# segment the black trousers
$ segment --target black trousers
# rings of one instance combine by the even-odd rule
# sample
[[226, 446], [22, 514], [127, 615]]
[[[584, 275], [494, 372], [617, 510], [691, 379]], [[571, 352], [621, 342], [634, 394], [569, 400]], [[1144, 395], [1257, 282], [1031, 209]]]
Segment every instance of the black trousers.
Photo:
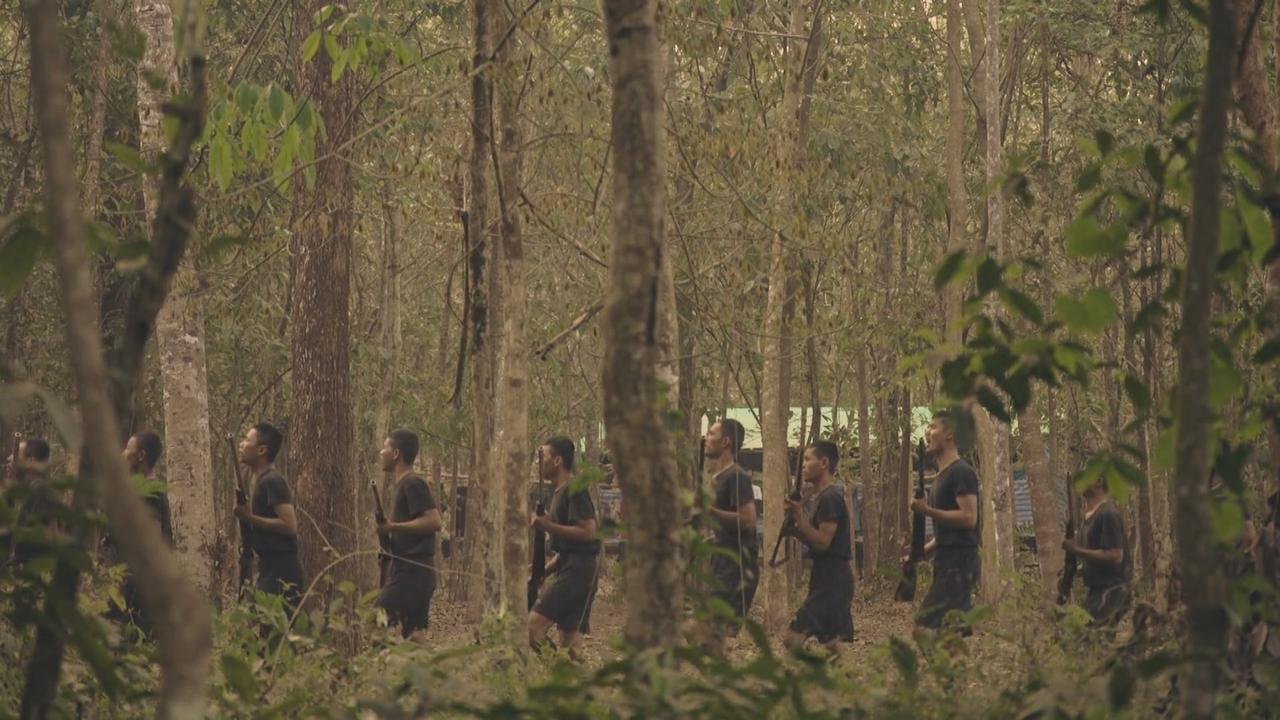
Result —
[[416, 631], [429, 627], [430, 602], [436, 586], [436, 579], [433, 567], [434, 557], [429, 556], [405, 560], [393, 559], [389, 565], [387, 582], [383, 587], [376, 604], [386, 611], [390, 625], [400, 627], [402, 636], [406, 638]]
[[301, 600], [304, 583], [302, 568], [296, 552], [292, 553], [277, 553], [259, 555], [257, 589], [265, 593], [281, 596], [285, 605], [286, 613], [291, 615], [297, 608]]
[[723, 553], [718, 552], [711, 557], [712, 594], [729, 605], [738, 619], [745, 618], [749, 612], [758, 587], [759, 573], [759, 563], [758, 550], [753, 546], [727, 548], [734, 556], [730, 557]]
[[566, 553], [559, 554], [554, 574], [543, 588], [532, 611], [552, 621], [556, 627], [565, 632], [590, 633], [590, 614], [596, 592], [598, 576], [597, 570], [598, 554]]
[[1108, 586], [1088, 587], [1088, 593], [1083, 607], [1093, 619], [1092, 626], [1106, 628], [1114, 627], [1123, 617], [1129, 608], [1129, 595], [1127, 587], [1123, 584]]
[[845, 558], [817, 558], [813, 562], [810, 572], [809, 592], [805, 601], [798, 611], [790, 627], [791, 631], [813, 638], [824, 644], [834, 641], [848, 641], [853, 639], [853, 624], [851, 609], [854, 591], [854, 580], [849, 560]]
[[918, 625], [929, 628], [941, 628], [946, 615], [953, 610], [965, 613], [972, 609], [972, 593], [981, 575], [981, 564], [978, 546], [944, 546], [937, 549], [934, 557], [932, 585], [922, 604], [917, 620]]

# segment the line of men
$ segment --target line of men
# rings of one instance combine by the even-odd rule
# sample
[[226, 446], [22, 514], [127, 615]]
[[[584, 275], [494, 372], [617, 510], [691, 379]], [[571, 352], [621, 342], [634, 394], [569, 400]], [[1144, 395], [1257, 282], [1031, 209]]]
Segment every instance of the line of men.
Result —
[[[546, 568], [549, 578], [528, 615], [529, 643], [539, 648], [554, 625], [561, 645], [574, 654], [590, 628], [590, 614], [598, 583], [600, 549], [595, 508], [588, 489], [574, 485], [575, 444], [566, 437], [551, 437], [540, 448], [539, 474], [555, 488], [546, 515], [532, 515], [531, 526], [546, 532], [553, 555]], [[842, 488], [834, 482], [840, 453], [834, 443], [819, 440], [804, 449], [802, 477], [811, 487], [808, 503], [787, 499], [784, 506], [812, 563], [808, 593], [787, 631], [786, 645], [797, 648], [811, 638], [836, 655], [853, 635], [852, 523]], [[968, 613], [980, 574], [981, 519], [978, 476], [957, 450], [955, 419], [946, 412], [935, 415], [926, 432], [926, 446], [938, 466], [930, 497], [912, 500], [910, 510], [932, 517], [936, 533], [924, 549], [933, 559], [933, 582], [915, 621], [924, 628], [939, 628], [950, 612]], [[381, 469], [395, 480], [392, 515], [378, 524], [377, 531], [390, 537], [390, 564], [377, 603], [406, 638], [426, 630], [436, 582], [433, 557], [443, 517], [427, 481], [412, 469], [420, 448], [417, 434], [401, 428], [388, 434], [379, 453]], [[712, 594], [730, 608], [733, 617], [710, 642], [714, 646], [733, 635], [750, 610], [758, 586], [759, 570], [755, 498], [749, 473], [737, 463], [746, 432], [738, 421], [723, 418], [709, 426], [702, 445], [714, 477], [714, 495], [707, 514], [715, 521], [713, 543], [720, 549], [711, 558]], [[298, 607], [305, 583], [298, 551], [298, 524], [289, 484], [274, 464], [284, 440], [283, 433], [267, 422], [250, 427], [238, 445], [237, 460], [254, 474], [250, 501], [234, 506], [234, 515], [251, 526], [259, 592], [280, 596], [290, 614]], [[1085, 492], [1085, 522], [1080, 541], [1067, 540], [1063, 547], [1085, 562], [1086, 608], [1099, 624], [1114, 625], [1127, 609], [1127, 549], [1122, 517], [1099, 482]], [[16, 475], [31, 488], [20, 512], [23, 517], [48, 517], [56, 500], [48, 482], [49, 444], [40, 438], [27, 438], [18, 446]], [[158, 435], [145, 431], [131, 436], [122, 452], [131, 473], [153, 480], [163, 448]], [[144, 497], [164, 538], [173, 543], [166, 493], [155, 491]], [[136, 588], [125, 578], [122, 615], [146, 631]], [[13, 554], [20, 563], [31, 553], [20, 546]]]

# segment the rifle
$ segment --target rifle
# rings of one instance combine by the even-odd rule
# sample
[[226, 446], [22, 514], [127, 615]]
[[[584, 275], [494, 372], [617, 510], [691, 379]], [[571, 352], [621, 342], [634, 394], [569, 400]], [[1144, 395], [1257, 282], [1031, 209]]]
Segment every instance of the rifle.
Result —
[[[796, 523], [788, 513], [784, 519], [772, 552], [770, 563], [770, 567], [777, 567], [791, 559], [788, 551], [780, 561], [777, 556], [785, 538], [797, 535]], [[798, 453], [794, 484], [788, 498], [795, 502], [799, 502], [802, 498], [801, 486], [802, 488], [803, 449]]]
[[[240, 541], [238, 588], [242, 588], [251, 582], [253, 571], [253, 536], [252, 525], [246, 520], [240, 519], [238, 523], [239, 527]], [[232, 465], [236, 480], [236, 506], [244, 506], [249, 502], [245, 489], [234, 438], [231, 434], [227, 434], [226, 439], [232, 455]]]
[[[388, 579], [389, 569], [391, 558], [391, 537], [389, 532], [377, 531], [379, 549], [377, 556], [379, 571], [379, 588], [383, 587]], [[369, 484], [374, 500], [374, 517], [376, 523], [381, 524], [386, 523], [386, 518], [382, 504], [381, 497], [377, 487], [376, 481], [371, 479]]]
[[[911, 547], [910, 553], [902, 568], [902, 576], [895, 592], [895, 600], [906, 602], [913, 602], [916, 589], [916, 564], [924, 558], [925, 532], [925, 517], [923, 513], [913, 513]], [[917, 486], [914, 497], [920, 499], [925, 498], [924, 481], [924, 472], [926, 448], [922, 437], [917, 444]]]
[[[1070, 599], [1072, 586], [1078, 567], [1079, 559], [1075, 553], [1064, 552], [1064, 564], [1059, 579], [1057, 601], [1057, 605], [1065, 605]], [[1067, 514], [1065, 532], [1065, 539], [1074, 539], [1075, 535], [1074, 500], [1074, 494], [1071, 482], [1067, 482]]]
[[[527, 591], [528, 609], [532, 609], [537, 600], [540, 588], [545, 578], [546, 570], [546, 535], [543, 529], [539, 528], [534, 531], [529, 581]], [[538, 449], [538, 496], [535, 507], [535, 514], [540, 517], [545, 515], [546, 511], [543, 498], [544, 483], [543, 478], [543, 457], [541, 447]]]

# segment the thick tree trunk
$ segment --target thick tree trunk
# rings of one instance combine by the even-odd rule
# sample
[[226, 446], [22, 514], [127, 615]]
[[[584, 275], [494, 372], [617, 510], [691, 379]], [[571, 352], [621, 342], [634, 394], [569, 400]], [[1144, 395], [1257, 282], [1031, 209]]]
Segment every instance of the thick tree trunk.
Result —
[[1045, 597], [1051, 601], [1057, 596], [1057, 573], [1062, 567], [1063, 559], [1062, 543], [1064, 532], [1058, 501], [1059, 494], [1055, 476], [1051, 472], [1041, 427], [1042, 421], [1036, 403], [1032, 402], [1018, 417], [1020, 449], [1031, 497], [1034, 528], [1041, 579]]
[[[211, 588], [212, 555], [217, 530], [214, 489], [205, 346], [204, 309], [193, 264], [189, 256], [174, 275], [171, 291], [157, 318], [156, 329], [164, 403], [165, 475], [172, 512], [175, 548], [187, 573], [203, 592]], [[172, 11], [168, 0], [136, 0], [134, 7], [137, 24], [146, 40], [146, 49], [138, 70], [138, 112], [140, 131], [140, 152], [144, 159], [152, 160], [164, 152], [163, 105], [175, 91], [177, 83]], [[144, 179], [143, 192], [147, 217], [154, 217], [158, 208], [157, 186]], [[154, 78], [165, 78], [164, 86], [153, 87]]]
[[487, 611], [497, 611], [500, 605], [502, 557], [497, 550], [501, 542], [496, 499], [499, 495], [499, 486], [492, 470], [490, 448], [494, 430], [493, 414], [495, 356], [490, 340], [490, 313], [496, 313], [500, 304], [498, 274], [490, 265], [491, 249], [489, 211], [489, 176], [491, 156], [492, 86], [490, 63], [494, 33], [494, 11], [490, 0], [472, 0], [473, 35], [472, 124], [472, 143], [468, 171], [469, 182], [467, 223], [469, 238], [470, 329], [471, 378], [472, 448], [466, 507], [466, 552], [471, 570], [466, 618], [474, 623]]
[[[498, 111], [500, 142], [497, 149], [495, 174], [501, 217], [495, 272], [504, 290], [500, 314], [490, 316], [492, 325], [501, 329], [496, 338], [497, 369], [494, 384], [494, 436], [491, 460], [495, 487], [502, 498], [502, 528], [503, 588], [500, 612], [522, 620], [527, 610], [528, 526], [529, 521], [528, 484], [531, 454], [528, 445], [528, 425], [525, 268], [521, 221], [517, 201], [522, 183], [524, 140], [520, 111], [523, 49], [520, 42], [521, 31], [510, 33], [495, 59], [495, 103]], [[523, 624], [516, 621], [510, 624], [512, 644], [522, 649], [528, 644]], [[502, 27], [517, 21], [516, 16], [510, 11], [502, 15]]]
[[[353, 231], [353, 179], [345, 145], [352, 135], [351, 89], [352, 75], [347, 72], [335, 82], [330, 82], [332, 60], [322, 51], [305, 64], [304, 94], [318, 110], [326, 131], [317, 140], [314, 188], [298, 184], [294, 203], [299, 225], [290, 240], [293, 281], [290, 316], [292, 365], [291, 376], [292, 411], [287, 438], [290, 477], [298, 513], [300, 557], [308, 583], [315, 581], [336, 558], [347, 558], [357, 547], [351, 522], [356, 507], [354, 493], [354, 416], [351, 398], [349, 301]], [[349, 561], [338, 564], [330, 571], [334, 580], [355, 579], [355, 564]], [[310, 24], [310, 19], [328, 3], [317, 0], [298, 12]]]
[[1192, 169], [1193, 183], [1181, 304], [1182, 326], [1179, 341], [1179, 380], [1176, 392], [1177, 429], [1174, 478], [1176, 498], [1175, 527], [1177, 555], [1182, 573], [1182, 598], [1186, 606], [1186, 650], [1189, 660], [1181, 678], [1183, 714], [1190, 719], [1215, 717], [1216, 695], [1222, 676], [1221, 656], [1225, 648], [1228, 620], [1225, 605], [1226, 589], [1218, 549], [1213, 542], [1212, 498], [1209, 487], [1209, 448], [1211, 409], [1209, 402], [1209, 342], [1215, 269], [1218, 253], [1222, 166], [1236, 50], [1236, 29], [1230, 0], [1211, 0], [1209, 7], [1209, 44]]
[[608, 444], [627, 500], [628, 544], [646, 551], [626, 553], [624, 573], [629, 592], [624, 636], [629, 643], [641, 648], [667, 647], [676, 639], [682, 604], [682, 568], [680, 564], [679, 489], [672, 442], [657, 405], [658, 324], [662, 267], [670, 261], [664, 228], [666, 176], [663, 149], [663, 116], [664, 61], [656, 0], [605, 0], [604, 7], [610, 78], [612, 83], [611, 136], [613, 163], [613, 245], [609, 265], [610, 279], [603, 330], [605, 353], [603, 368], [604, 408]]
[[[963, 80], [960, 63], [962, 28], [960, 0], [946, 0], [947, 48], [946, 68], [948, 111], [947, 158], [948, 216], [947, 255], [967, 248], [966, 226], [968, 212], [963, 163], [964, 149], [965, 114]], [[945, 323], [944, 336], [947, 345], [958, 345], [961, 336], [960, 313], [963, 288], [954, 282], [945, 289], [943, 298]]]
[[[62, 30], [57, 2], [34, 0], [24, 5], [31, 33], [32, 92], [44, 151], [49, 236], [60, 281], [60, 299], [66, 319], [66, 336], [85, 432], [85, 452], [112, 531], [141, 590], [143, 603], [156, 628], [162, 676], [157, 713], [159, 718], [203, 716], [212, 624], [208, 606], [188, 582], [131, 485], [119, 448], [119, 408], [137, 369], [151, 320], [167, 290], [168, 277], [180, 258], [195, 211], [190, 190], [179, 187], [192, 142], [199, 134], [204, 109], [203, 60], [192, 32], [193, 103], [182, 109], [186, 113], [177, 139], [178, 155], [163, 164], [168, 195], [155, 225], [157, 235], [130, 320], [136, 320], [122, 346], [128, 354], [111, 369], [120, 374], [114, 385], [103, 356], [84, 241], [72, 151]], [[50, 627], [40, 627], [30, 669], [41, 676], [29, 674], [21, 711], [23, 718], [44, 718], [51, 706], [61, 666], [62, 640], [50, 640]], [[70, 590], [60, 601], [74, 599], [78, 573], [60, 563], [54, 573], [55, 587]]]

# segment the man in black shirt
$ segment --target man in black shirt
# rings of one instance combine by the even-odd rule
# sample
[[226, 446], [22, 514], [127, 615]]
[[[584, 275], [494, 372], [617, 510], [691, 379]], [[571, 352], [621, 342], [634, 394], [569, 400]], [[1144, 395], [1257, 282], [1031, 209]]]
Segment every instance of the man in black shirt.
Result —
[[1063, 549], [1078, 556], [1083, 562], [1083, 579], [1088, 592], [1084, 606], [1091, 616], [1096, 627], [1109, 628], [1118, 623], [1128, 609], [1127, 570], [1128, 551], [1122, 515], [1110, 500], [1103, 479], [1084, 491], [1084, 522], [1078, 539], [1064, 539]]
[[812, 513], [806, 516], [802, 502], [785, 499], [786, 510], [794, 520], [798, 539], [807, 546], [812, 563], [808, 596], [791, 624], [786, 644], [793, 649], [801, 647], [808, 637], [814, 638], [836, 656], [841, 652], [841, 642], [852, 640], [853, 628], [851, 613], [854, 585], [850, 563], [852, 546], [849, 514], [842, 487], [834, 484], [833, 472], [838, 462], [838, 447], [830, 441], [818, 441], [804, 450], [802, 472], [804, 480], [813, 486]]
[[[715, 534], [715, 545], [725, 551], [714, 554], [711, 559], [712, 593], [729, 606], [738, 620], [747, 617], [757, 588], [759, 574], [755, 496], [749, 473], [735, 462], [744, 442], [745, 431], [741, 423], [731, 419], [721, 419], [709, 427], [704, 442], [704, 453], [715, 473], [713, 503], [708, 512], [718, 525]], [[739, 625], [735, 623], [728, 635], [736, 635]]]
[[[42, 526], [48, 531], [50, 543], [58, 530], [57, 514], [61, 504], [48, 476], [51, 453], [50, 446], [43, 438], [29, 437], [19, 443], [15, 473], [17, 483], [26, 487], [28, 493], [19, 507], [18, 523], [27, 526]], [[21, 564], [41, 554], [47, 545], [43, 542], [17, 541], [13, 549], [15, 562]]]
[[428, 627], [430, 603], [435, 587], [434, 558], [437, 532], [442, 528], [442, 517], [425, 479], [413, 472], [413, 464], [419, 452], [419, 437], [409, 430], [399, 429], [390, 433], [384, 441], [380, 456], [382, 470], [396, 478], [395, 493], [391, 518], [378, 526], [379, 533], [390, 533], [390, 562], [387, 581], [378, 599], [378, 606], [386, 609], [389, 625], [399, 626], [404, 639]]
[[933, 629], [941, 627], [945, 616], [952, 610], [967, 612], [972, 608], [972, 592], [980, 576], [980, 538], [979, 481], [972, 467], [959, 456], [956, 440], [956, 418], [949, 412], [939, 412], [931, 421], [926, 432], [926, 444], [939, 469], [932, 488], [932, 498], [913, 499], [909, 509], [932, 518], [935, 531], [934, 536], [925, 546], [926, 555], [933, 555], [933, 581], [915, 622], [922, 627]]
[[233, 514], [252, 525], [254, 550], [258, 557], [258, 577], [256, 588], [266, 593], [281, 596], [290, 615], [300, 602], [304, 579], [298, 555], [297, 534], [297, 521], [289, 487], [285, 479], [274, 467], [274, 461], [283, 443], [282, 433], [269, 423], [259, 423], [251, 428], [239, 444], [239, 461], [254, 473], [255, 479], [250, 505], [237, 504]]
[[547, 575], [555, 574], [541, 591], [528, 619], [529, 642], [533, 648], [541, 647], [552, 624], [558, 628], [561, 646], [568, 649], [573, 658], [582, 635], [590, 633], [590, 613], [598, 580], [597, 566], [600, 543], [596, 536], [597, 528], [595, 509], [587, 488], [572, 488], [575, 449], [572, 441], [563, 437], [552, 437], [541, 447], [540, 477], [553, 483], [554, 491], [546, 514], [532, 516], [531, 527], [544, 530], [550, 539], [549, 546], [554, 555], [547, 565]]
[[[156, 465], [163, 451], [163, 445], [158, 435], [151, 432], [140, 432], [130, 437], [122, 453], [127, 468], [134, 480], [135, 485], [143, 495], [143, 500], [162, 537], [172, 547], [173, 541], [170, 510], [165, 485], [155, 478]], [[142, 609], [140, 591], [133, 581], [132, 576], [126, 573], [120, 588], [121, 596], [125, 603], [122, 619], [131, 622], [146, 634], [150, 632], [150, 624]]]

